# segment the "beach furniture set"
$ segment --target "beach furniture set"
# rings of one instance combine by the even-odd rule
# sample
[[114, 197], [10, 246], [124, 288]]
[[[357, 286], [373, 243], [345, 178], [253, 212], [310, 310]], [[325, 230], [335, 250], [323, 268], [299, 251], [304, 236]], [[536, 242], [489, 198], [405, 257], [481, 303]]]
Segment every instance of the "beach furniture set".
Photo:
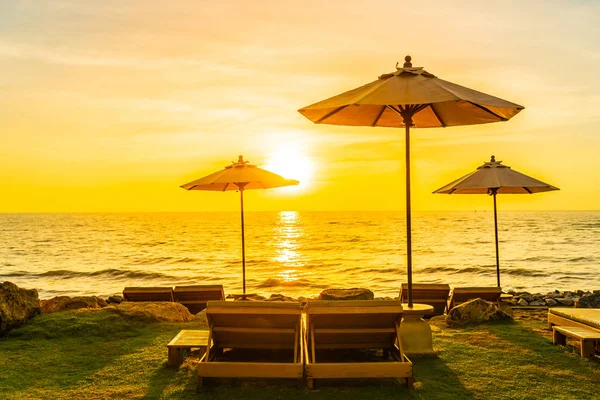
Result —
[[207, 301], [212, 300], [225, 300], [223, 285], [192, 285], [190, 286], [160, 287], [126, 287], [123, 291], [123, 297], [125, 301], [138, 302], [178, 302], [187, 307], [190, 312], [195, 314], [206, 308]]
[[[311, 389], [317, 379], [390, 378], [405, 382], [410, 389], [414, 382], [412, 364], [403, 351], [399, 333], [403, 312], [400, 301], [379, 300], [323, 301], [314, 300], [304, 304], [292, 302], [242, 301], [208, 301], [206, 311], [209, 331], [197, 331], [196, 335], [207, 339], [193, 347], [201, 347], [206, 350], [198, 363], [198, 389], [203, 387], [205, 378], [281, 378], [296, 379], [299, 385], [305, 384]], [[174, 359], [173, 365], [180, 361], [175, 354], [176, 343], [191, 331], [182, 331], [169, 345], [169, 355]]]

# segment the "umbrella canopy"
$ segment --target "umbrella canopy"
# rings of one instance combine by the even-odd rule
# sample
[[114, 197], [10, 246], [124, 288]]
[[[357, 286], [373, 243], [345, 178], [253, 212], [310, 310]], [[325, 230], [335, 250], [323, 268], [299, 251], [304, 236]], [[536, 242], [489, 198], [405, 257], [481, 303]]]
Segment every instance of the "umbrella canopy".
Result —
[[190, 190], [225, 191], [235, 190], [240, 192], [241, 220], [242, 244], [243, 287], [243, 292], [244, 296], [246, 292], [245, 273], [245, 249], [244, 226], [244, 215], [243, 192], [250, 189], [264, 189], [295, 185], [299, 184], [299, 181], [284, 178], [274, 173], [257, 167], [244, 160], [242, 155], [240, 155], [237, 162], [233, 162], [221, 170], [209, 175], [181, 186], [183, 189]]
[[411, 227], [410, 182], [410, 127], [429, 128], [481, 124], [508, 120], [525, 108], [514, 103], [445, 81], [419, 67], [412, 67], [411, 56], [406, 56], [403, 68], [396, 67], [396, 72], [381, 75], [377, 80], [360, 87], [300, 109], [300, 113], [315, 123], [322, 124], [381, 127], [405, 127], [406, 155], [406, 218], [408, 302], [412, 308], [412, 250]]
[[494, 156], [491, 156], [491, 160], [480, 166], [474, 171], [433, 192], [437, 194], [493, 194], [494, 191], [497, 194], [529, 194], [550, 191], [559, 189], [553, 186], [521, 173], [514, 170], [510, 167], [502, 164], [502, 161], [496, 161]]
[[299, 184], [299, 181], [284, 178], [281, 176], [253, 165], [243, 159], [243, 155], [240, 155], [237, 162], [232, 162], [232, 164], [219, 171], [181, 186], [183, 188], [187, 190], [199, 190], [220, 191], [237, 190], [266, 189]]
[[496, 251], [497, 283], [500, 288], [500, 276], [497, 219], [496, 194], [530, 194], [549, 191], [558, 190], [558, 188], [521, 173], [511, 169], [511, 167], [502, 164], [502, 161], [496, 161], [494, 156], [491, 156], [491, 160], [486, 162], [475, 171], [464, 176], [433, 192], [435, 194], [488, 194], [493, 196], [494, 202], [495, 239]]

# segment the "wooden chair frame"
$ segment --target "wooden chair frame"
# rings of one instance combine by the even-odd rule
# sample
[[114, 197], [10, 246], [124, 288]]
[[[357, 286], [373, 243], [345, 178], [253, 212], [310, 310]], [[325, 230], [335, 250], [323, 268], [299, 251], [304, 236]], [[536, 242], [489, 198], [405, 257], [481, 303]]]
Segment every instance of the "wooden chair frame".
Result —
[[[448, 309], [448, 301], [450, 293], [450, 286], [447, 284], [423, 284], [413, 283], [412, 286], [413, 302], [430, 305], [435, 308], [430, 312], [425, 314], [425, 317], [430, 317], [438, 315], [443, 315]], [[402, 283], [399, 297], [402, 303], [406, 303], [408, 300], [408, 283]]]
[[208, 301], [215, 300], [225, 300], [223, 285], [191, 285], [189, 286], [175, 286], [173, 291], [174, 301], [178, 302], [187, 307], [192, 314], [196, 314], [205, 309]]
[[[304, 335], [304, 357], [306, 361], [305, 373], [308, 387], [313, 388], [314, 379], [333, 378], [386, 378], [405, 379], [408, 387], [412, 389], [414, 381], [412, 363], [403, 353], [399, 332], [402, 315], [402, 307], [400, 301], [358, 300], [356, 301], [309, 301], [306, 307], [306, 313]], [[322, 362], [316, 358], [318, 349], [383, 349], [384, 360], [369, 362]]]
[[[207, 350], [198, 363], [198, 389], [203, 388], [203, 379], [207, 377], [257, 378], [294, 378], [301, 382], [303, 377], [304, 356], [302, 350], [302, 308], [300, 303], [253, 301], [238, 301], [234, 302], [220, 301], [208, 301], [206, 310], [209, 327], [209, 334], [207, 344]], [[218, 361], [217, 357], [226, 349], [278, 349], [293, 350], [293, 359], [287, 362]]]
[[173, 287], [125, 287], [123, 291], [123, 297], [125, 301], [136, 302], [174, 302], [173, 293]]

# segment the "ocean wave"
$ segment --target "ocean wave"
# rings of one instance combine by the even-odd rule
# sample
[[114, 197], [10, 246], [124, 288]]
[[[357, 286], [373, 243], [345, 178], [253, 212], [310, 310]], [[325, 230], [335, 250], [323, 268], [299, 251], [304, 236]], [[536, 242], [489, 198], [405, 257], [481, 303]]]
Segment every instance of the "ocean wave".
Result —
[[581, 257], [577, 257], [569, 259], [568, 261], [572, 262], [589, 261], [595, 261], [595, 258], [591, 257], [579, 256]]
[[290, 280], [281, 279], [273, 278], [267, 278], [266, 280], [255, 286], [259, 288], [282, 287], [288, 287], [305, 286], [310, 285], [306, 279]]
[[[64, 270], [55, 270], [38, 273], [32, 273], [25, 271], [18, 271], [0, 275], [3, 277], [38, 277], [42, 278], [47, 277], [59, 277], [67, 279], [86, 277], [97, 277], [120, 278], [145, 279], [171, 279], [175, 277], [158, 272], [151, 272], [131, 270], [107, 269], [103, 270], [84, 272], [80, 271]], [[188, 279], [186, 278], [178, 278], [181, 279]]]

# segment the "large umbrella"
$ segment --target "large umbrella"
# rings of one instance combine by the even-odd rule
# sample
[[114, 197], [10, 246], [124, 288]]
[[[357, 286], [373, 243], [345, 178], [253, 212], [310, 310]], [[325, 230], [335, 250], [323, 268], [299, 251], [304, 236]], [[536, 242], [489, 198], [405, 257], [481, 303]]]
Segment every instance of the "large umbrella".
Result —
[[490, 162], [486, 162], [475, 171], [464, 176], [433, 192], [435, 194], [488, 194], [493, 196], [495, 233], [496, 262], [497, 272], [497, 284], [500, 288], [500, 278], [498, 234], [496, 194], [530, 194], [555, 190], [559, 190], [558, 188], [511, 169], [511, 167], [501, 164], [503, 161], [496, 161], [492, 154]]
[[381, 75], [376, 81], [298, 110], [303, 115], [315, 123], [322, 124], [381, 127], [405, 127], [406, 155], [406, 223], [407, 257], [408, 303], [412, 308], [412, 252], [411, 229], [410, 176], [410, 126], [424, 128], [445, 127], [488, 123], [508, 120], [522, 110], [522, 106], [473, 90], [440, 79], [426, 71], [421, 67], [412, 67], [410, 56], [406, 56], [403, 68], [396, 67], [396, 72]]
[[244, 160], [242, 155], [240, 155], [237, 162], [233, 162], [221, 170], [209, 175], [181, 186], [183, 188], [187, 190], [195, 190], [226, 191], [235, 190], [240, 192], [242, 245], [243, 287], [243, 294], [246, 295], [245, 268], [245, 250], [244, 227], [244, 211], [243, 194], [245, 190], [254, 189], [266, 189], [300, 184], [297, 180], [286, 179], [274, 173], [257, 167]]

